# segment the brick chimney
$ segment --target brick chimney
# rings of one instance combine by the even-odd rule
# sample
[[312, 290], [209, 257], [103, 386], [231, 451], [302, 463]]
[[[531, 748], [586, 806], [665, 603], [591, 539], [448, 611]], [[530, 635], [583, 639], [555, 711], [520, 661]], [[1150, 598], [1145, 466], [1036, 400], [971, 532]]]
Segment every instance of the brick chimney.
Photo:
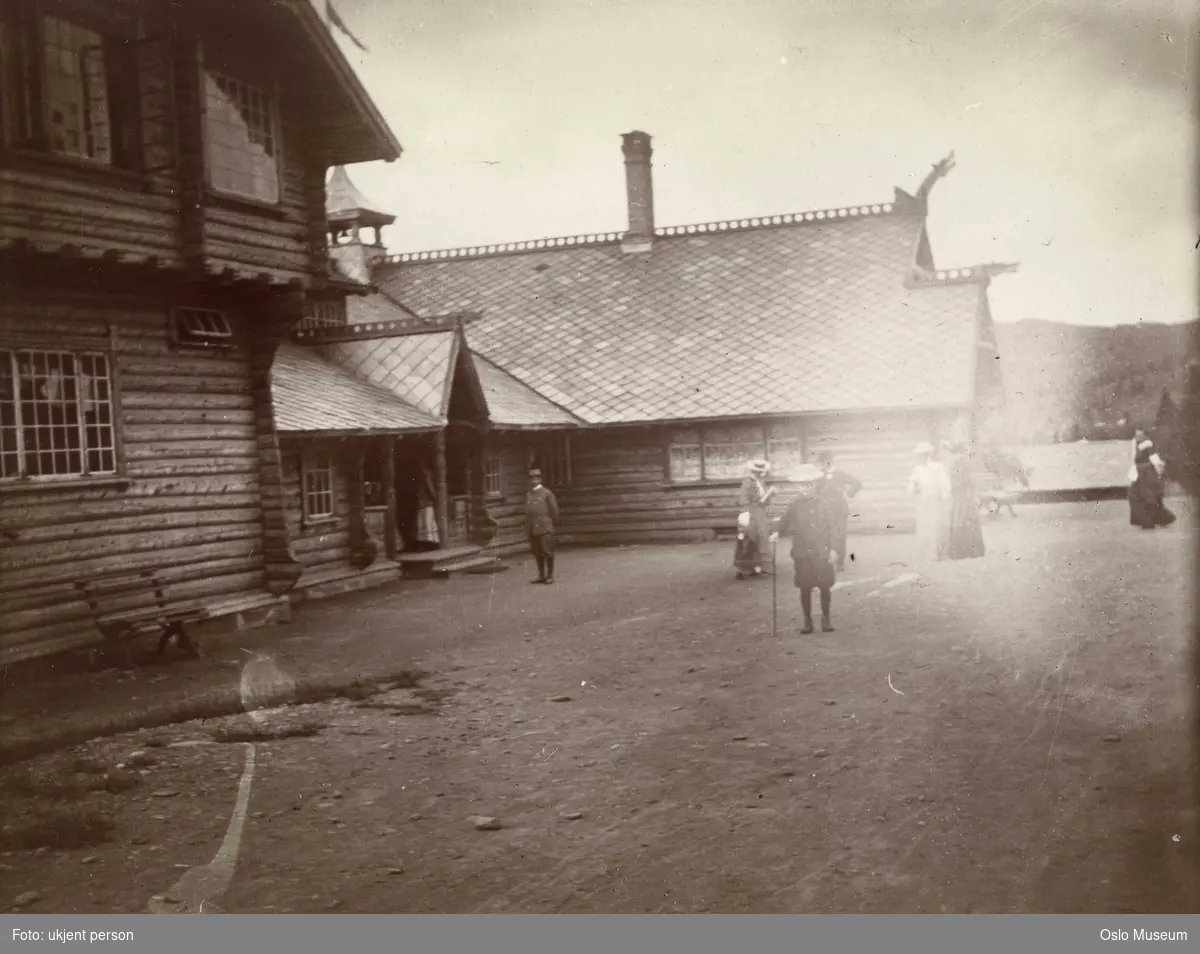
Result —
[[652, 155], [651, 138], [646, 132], [635, 131], [622, 135], [622, 150], [625, 158], [629, 228], [622, 240], [622, 250], [627, 253], [642, 253], [651, 251], [654, 235], [654, 213], [651, 159]]

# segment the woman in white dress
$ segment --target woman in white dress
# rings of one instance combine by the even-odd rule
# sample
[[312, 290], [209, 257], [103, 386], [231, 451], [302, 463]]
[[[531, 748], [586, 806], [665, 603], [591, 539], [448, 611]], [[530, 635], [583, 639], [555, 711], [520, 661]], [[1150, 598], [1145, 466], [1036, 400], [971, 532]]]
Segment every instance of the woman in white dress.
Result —
[[933, 459], [933, 446], [928, 443], [921, 443], [913, 450], [918, 460], [909, 477], [910, 491], [916, 498], [917, 557], [922, 560], [941, 560], [947, 548], [948, 525], [951, 496], [951, 485], [948, 473], [942, 464]]

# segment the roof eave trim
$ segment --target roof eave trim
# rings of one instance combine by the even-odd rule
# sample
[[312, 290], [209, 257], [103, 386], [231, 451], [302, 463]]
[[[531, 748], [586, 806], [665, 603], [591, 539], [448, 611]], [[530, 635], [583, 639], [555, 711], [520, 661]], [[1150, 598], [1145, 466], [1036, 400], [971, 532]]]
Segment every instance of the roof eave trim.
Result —
[[343, 86], [378, 139], [382, 148], [376, 160], [391, 162], [400, 158], [403, 153], [403, 147], [380, 113], [366, 89], [309, 0], [288, 0], [288, 7], [300, 20], [307, 33], [312, 37], [322, 57], [342, 82]]

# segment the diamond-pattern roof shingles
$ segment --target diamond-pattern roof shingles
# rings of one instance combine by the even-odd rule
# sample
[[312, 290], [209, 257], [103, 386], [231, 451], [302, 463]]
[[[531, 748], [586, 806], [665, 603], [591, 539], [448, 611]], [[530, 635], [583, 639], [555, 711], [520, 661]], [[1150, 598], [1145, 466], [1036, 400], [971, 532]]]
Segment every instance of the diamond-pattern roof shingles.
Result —
[[575, 425], [580, 423], [578, 419], [484, 358], [473, 354], [472, 359], [487, 404], [489, 421], [499, 427], [550, 427]]
[[477, 258], [407, 262], [382, 266], [374, 276], [393, 298], [422, 315], [474, 309], [484, 313], [471, 329], [472, 348], [518, 379], [591, 424], [679, 419], [959, 405], [971, 402], [971, 369], [981, 286], [968, 284], [907, 289], [904, 284], [922, 222], [917, 215], [886, 215], [829, 223], [656, 238], [651, 254], [625, 254], [615, 245], [598, 245]]
[[271, 386], [277, 428], [284, 433], [335, 434], [366, 430], [396, 432], [436, 429], [439, 421], [380, 388], [359, 379], [345, 370], [329, 362], [313, 349], [289, 342], [280, 345], [271, 372]]
[[372, 323], [411, 319], [417, 317], [411, 312], [391, 300], [384, 294], [375, 293], [363, 296], [347, 296], [347, 318], [350, 324]]
[[450, 365], [455, 353], [455, 332], [440, 332], [328, 343], [321, 346], [323, 354], [358, 377], [393, 394], [439, 420], [443, 420], [448, 388], [451, 380]]

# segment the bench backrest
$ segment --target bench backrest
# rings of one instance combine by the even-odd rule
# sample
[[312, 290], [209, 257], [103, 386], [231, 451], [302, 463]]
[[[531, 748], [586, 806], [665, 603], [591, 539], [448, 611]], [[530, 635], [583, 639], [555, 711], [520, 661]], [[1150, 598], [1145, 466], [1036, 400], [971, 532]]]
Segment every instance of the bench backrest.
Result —
[[134, 573], [115, 574], [95, 577], [77, 582], [75, 586], [82, 594], [93, 614], [98, 617], [144, 610], [155, 608], [162, 610], [166, 608], [167, 603], [164, 585], [156, 572], [151, 569]]

